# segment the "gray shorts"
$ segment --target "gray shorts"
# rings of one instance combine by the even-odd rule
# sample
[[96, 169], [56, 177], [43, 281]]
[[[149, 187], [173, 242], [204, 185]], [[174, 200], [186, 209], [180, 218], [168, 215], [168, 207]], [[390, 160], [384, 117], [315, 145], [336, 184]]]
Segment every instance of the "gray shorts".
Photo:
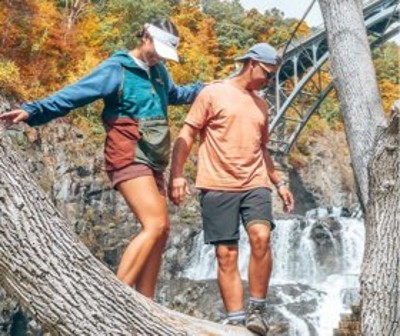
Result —
[[200, 190], [200, 201], [203, 223], [204, 235], [205, 243], [218, 244], [237, 244], [240, 237], [239, 232], [240, 219], [246, 229], [253, 224], [267, 224], [272, 231], [275, 227], [272, 216], [271, 195], [271, 190], [268, 188], [257, 188], [248, 191], [232, 192], [225, 191], [205, 190]]

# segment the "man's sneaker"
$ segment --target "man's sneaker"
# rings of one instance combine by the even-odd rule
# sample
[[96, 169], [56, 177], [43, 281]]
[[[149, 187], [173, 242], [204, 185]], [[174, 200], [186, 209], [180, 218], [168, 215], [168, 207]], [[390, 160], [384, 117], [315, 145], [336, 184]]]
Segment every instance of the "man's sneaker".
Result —
[[228, 325], [244, 327], [245, 325], [245, 320], [243, 319], [236, 320], [228, 319], [228, 318], [222, 321], [223, 326], [224, 325]]
[[267, 335], [269, 328], [265, 319], [265, 305], [259, 305], [249, 304], [247, 313], [246, 324], [245, 324], [247, 329], [251, 331], [260, 335]]

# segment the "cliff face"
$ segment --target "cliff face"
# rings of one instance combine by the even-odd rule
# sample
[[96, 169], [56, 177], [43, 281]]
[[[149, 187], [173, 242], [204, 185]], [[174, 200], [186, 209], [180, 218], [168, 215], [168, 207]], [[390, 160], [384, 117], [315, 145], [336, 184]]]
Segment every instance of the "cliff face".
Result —
[[[308, 163], [304, 168], [298, 171], [294, 171], [291, 175], [294, 189], [298, 186], [297, 182], [300, 177], [300, 183], [299, 187], [309, 192], [314, 198], [317, 205], [343, 206], [347, 207], [357, 202], [357, 197], [355, 191], [355, 185], [348, 148], [344, 132], [339, 132], [329, 131], [310, 145]], [[299, 195], [303, 196], [301, 190]]]
[[[101, 260], [114, 271], [125, 247], [139, 229], [139, 225], [118, 193], [111, 189], [103, 167], [102, 144], [94, 142], [85, 134], [66, 123], [53, 123], [35, 130], [21, 124], [8, 129], [8, 134], [19, 149], [36, 181], [45, 191], [68, 220], [74, 230], [97, 258]], [[301, 214], [310, 209], [322, 205], [348, 206], [356, 201], [349, 159], [344, 147], [344, 135], [331, 133], [327, 138], [322, 139], [311, 148], [309, 164], [303, 169], [298, 171], [292, 169], [288, 171], [291, 186], [296, 198], [296, 213]], [[165, 260], [161, 275], [160, 287], [163, 294], [175, 290], [168, 287], [168, 282], [181, 272], [188, 254], [182, 252], [183, 244], [186, 251], [190, 251], [193, 237], [201, 228], [197, 198], [195, 194], [182, 209], [170, 206], [172, 228], [171, 237], [165, 255]], [[27, 328], [32, 335], [42, 335], [40, 329], [33, 320], [27, 324], [16, 303], [0, 289], [0, 335], [9, 335], [11, 328]], [[278, 198], [273, 197], [277, 216], [282, 216], [281, 207]], [[174, 307], [185, 307], [189, 304], [175, 301]], [[3, 101], [0, 105], [0, 110], [8, 109], [7, 102]], [[190, 291], [194, 284], [189, 284], [186, 289]]]

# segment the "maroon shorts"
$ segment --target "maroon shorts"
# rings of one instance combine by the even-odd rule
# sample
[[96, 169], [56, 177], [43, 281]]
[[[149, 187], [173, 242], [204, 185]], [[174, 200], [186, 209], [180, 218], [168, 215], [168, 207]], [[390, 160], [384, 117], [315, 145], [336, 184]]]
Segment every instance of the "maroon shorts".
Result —
[[165, 185], [164, 174], [160, 172], [155, 171], [145, 164], [139, 163], [132, 163], [132, 164], [120, 169], [109, 171], [107, 173], [110, 180], [115, 190], [119, 183], [127, 181], [138, 177], [145, 176], [154, 176], [155, 181], [158, 188], [161, 194], [164, 195], [166, 194]]

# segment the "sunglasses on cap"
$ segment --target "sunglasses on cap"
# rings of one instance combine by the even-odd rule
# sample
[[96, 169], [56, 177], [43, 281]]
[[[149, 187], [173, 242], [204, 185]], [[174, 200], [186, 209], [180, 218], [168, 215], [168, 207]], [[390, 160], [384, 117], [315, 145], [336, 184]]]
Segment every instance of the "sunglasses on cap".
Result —
[[264, 73], [264, 77], [265, 75], [266, 79], [271, 80], [275, 79], [276, 75], [276, 72], [273, 72], [268, 69], [262, 62], [258, 62], [259, 65], [262, 69]]

